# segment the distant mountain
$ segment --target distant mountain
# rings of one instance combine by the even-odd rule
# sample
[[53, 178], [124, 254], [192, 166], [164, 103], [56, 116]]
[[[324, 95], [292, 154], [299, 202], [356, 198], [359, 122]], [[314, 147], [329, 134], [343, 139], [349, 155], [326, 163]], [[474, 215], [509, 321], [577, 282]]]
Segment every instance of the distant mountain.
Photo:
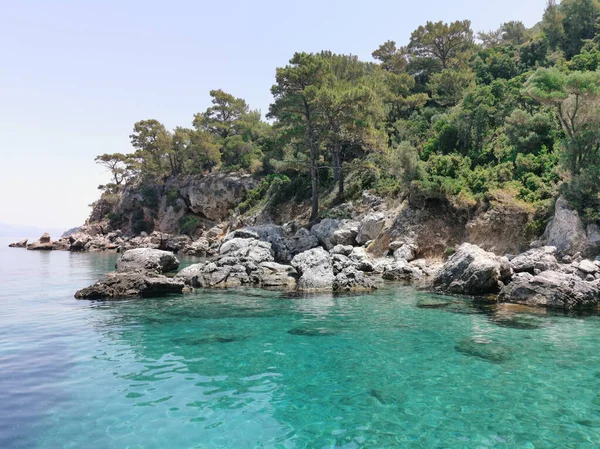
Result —
[[0, 223], [0, 237], [9, 237], [21, 239], [25, 238], [34, 239], [38, 239], [44, 232], [49, 232], [53, 238], [57, 238], [61, 236], [65, 230], [64, 228], [41, 228], [36, 226], [16, 225]]

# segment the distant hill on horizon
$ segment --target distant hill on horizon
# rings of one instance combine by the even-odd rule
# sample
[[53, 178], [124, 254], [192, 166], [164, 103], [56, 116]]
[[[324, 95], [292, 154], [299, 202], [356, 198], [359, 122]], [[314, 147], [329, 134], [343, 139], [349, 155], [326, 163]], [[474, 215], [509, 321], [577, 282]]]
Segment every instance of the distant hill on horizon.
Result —
[[19, 225], [0, 223], [0, 237], [8, 237], [22, 239], [26, 238], [31, 239], [36, 239], [46, 232], [50, 233], [53, 238], [58, 238], [68, 229], [64, 228], [42, 228], [37, 226], [25, 225]]

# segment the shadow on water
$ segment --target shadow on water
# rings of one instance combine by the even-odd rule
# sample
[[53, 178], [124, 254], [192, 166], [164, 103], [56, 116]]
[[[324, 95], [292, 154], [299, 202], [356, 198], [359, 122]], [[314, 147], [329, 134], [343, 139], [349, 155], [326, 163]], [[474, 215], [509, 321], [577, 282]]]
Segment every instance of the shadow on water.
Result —
[[293, 335], [312, 337], [334, 336], [336, 333], [328, 329], [322, 328], [293, 328], [295, 329], [288, 330], [287, 333]]
[[485, 315], [490, 323], [499, 327], [520, 330], [537, 330], [552, 326], [552, 317], [565, 317], [585, 319], [600, 319], [600, 311], [588, 310], [569, 310], [551, 309], [491, 301], [486, 298], [471, 298], [451, 297], [434, 294], [428, 294], [416, 301], [416, 307], [420, 309], [438, 309], [444, 312], [466, 315]]
[[178, 345], [198, 346], [200, 345], [218, 343], [231, 343], [236, 342], [243, 341], [249, 338], [249, 336], [217, 335], [209, 335], [207, 336], [197, 336], [181, 337], [173, 338], [172, 342]]
[[69, 394], [60, 388], [60, 384], [75, 363], [67, 357], [68, 351], [63, 347], [54, 343], [48, 343], [37, 348], [28, 350], [22, 350], [14, 354], [10, 354], [0, 357], [0, 419], [0, 448], [21, 449], [34, 447], [33, 440], [35, 433], [51, 430], [47, 420], [52, 414], [52, 410], [55, 404], [70, 400]]

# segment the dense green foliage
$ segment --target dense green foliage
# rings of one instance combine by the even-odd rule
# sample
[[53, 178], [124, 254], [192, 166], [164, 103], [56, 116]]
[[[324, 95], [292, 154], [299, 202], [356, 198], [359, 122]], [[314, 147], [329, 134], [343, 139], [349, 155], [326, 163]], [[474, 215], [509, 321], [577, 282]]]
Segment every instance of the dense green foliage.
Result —
[[[460, 207], [470, 207], [487, 200], [492, 192], [506, 191], [518, 202], [546, 210], [561, 189], [590, 221], [600, 218], [600, 111], [600, 34], [599, 30], [600, 0], [564, 0], [559, 4], [549, 1], [541, 22], [529, 30], [519, 21], [504, 22], [497, 30], [474, 33], [468, 20], [451, 23], [429, 22], [414, 31], [405, 47], [388, 40], [371, 54], [377, 62], [362, 62], [355, 56], [330, 53], [296, 53], [285, 67], [277, 68], [267, 123], [244, 100], [219, 90], [210, 91], [212, 106], [194, 116], [192, 128], [178, 127], [171, 132], [155, 119], [136, 122], [131, 138], [134, 151], [130, 155], [104, 154], [95, 159], [112, 171], [113, 181], [102, 188], [113, 193], [131, 182], [161, 183], [170, 176], [201, 174], [216, 170], [250, 172], [263, 179], [240, 206], [241, 213], [263, 203], [272, 206], [287, 200], [303, 201], [312, 197], [312, 219], [319, 215], [319, 198], [328, 200], [327, 206], [358, 197], [363, 189], [372, 189], [384, 196], [410, 194], [424, 201], [448, 201]], [[194, 224], [185, 222], [181, 226], [187, 231]], [[148, 204], [153, 198], [146, 194], [143, 199]]]

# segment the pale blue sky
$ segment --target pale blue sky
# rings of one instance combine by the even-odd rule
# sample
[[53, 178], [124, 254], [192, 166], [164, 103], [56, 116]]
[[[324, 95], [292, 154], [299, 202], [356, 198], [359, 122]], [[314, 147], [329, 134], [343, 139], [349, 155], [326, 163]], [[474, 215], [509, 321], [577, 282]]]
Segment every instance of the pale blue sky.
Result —
[[104, 1], [0, 0], [0, 39], [2, 43], [0, 58], [0, 222], [55, 227], [69, 227], [81, 224], [90, 212], [87, 205], [98, 197], [97, 185], [107, 181], [109, 175], [93, 163], [94, 155], [106, 152], [126, 152], [130, 150], [128, 136], [135, 121], [148, 118], [157, 118], [169, 127], [190, 126], [193, 114], [209, 107], [209, 90], [219, 88], [246, 99], [252, 107], [267, 112], [276, 67], [284, 65], [295, 51], [331, 50], [338, 53], [352, 53], [368, 61], [372, 51], [389, 38], [405, 45], [413, 29], [429, 20], [471, 19], [474, 31], [494, 29], [507, 20], [521, 20], [529, 27], [541, 19], [546, 0], [463, 1], [319, 0], [292, 2], [267, 0], [245, 1], [146, 1], [108, 0]]

